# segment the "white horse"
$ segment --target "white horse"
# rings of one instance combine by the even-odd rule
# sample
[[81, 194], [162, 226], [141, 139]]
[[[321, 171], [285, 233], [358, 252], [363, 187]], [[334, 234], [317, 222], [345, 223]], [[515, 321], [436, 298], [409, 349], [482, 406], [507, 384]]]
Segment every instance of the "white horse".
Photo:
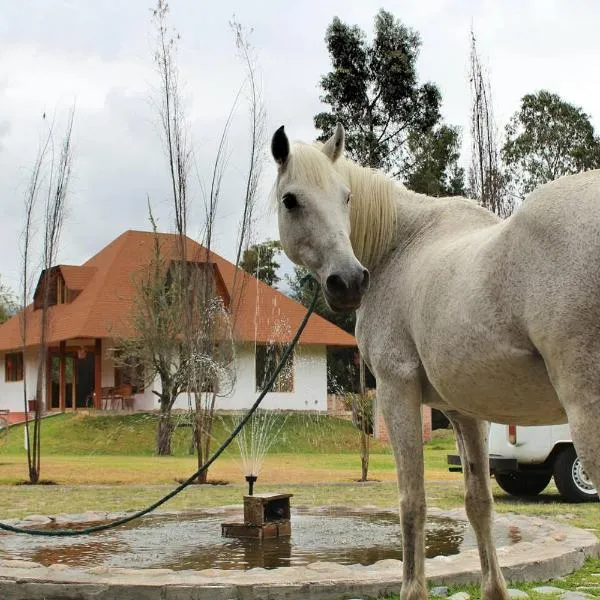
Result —
[[344, 158], [344, 131], [340, 124], [325, 145], [290, 144], [282, 126], [273, 136], [271, 149], [279, 170], [275, 189], [281, 242], [289, 259], [317, 274], [330, 307], [339, 310], [357, 310], [356, 335], [361, 353], [377, 380], [377, 398], [387, 425], [397, 465], [403, 540], [402, 600], [427, 598], [424, 570], [424, 529], [426, 516], [421, 415], [422, 403], [442, 410], [453, 423], [464, 468], [466, 510], [477, 537], [482, 573], [482, 598], [506, 599], [505, 583], [497, 559], [492, 533], [492, 499], [487, 456], [487, 421], [528, 425], [569, 422], [577, 451], [596, 487], [600, 489], [599, 421], [600, 417], [600, 171], [595, 171], [564, 178], [537, 189], [509, 219], [502, 220], [470, 200], [459, 198], [431, 198], [411, 192], [376, 170], [365, 169]]

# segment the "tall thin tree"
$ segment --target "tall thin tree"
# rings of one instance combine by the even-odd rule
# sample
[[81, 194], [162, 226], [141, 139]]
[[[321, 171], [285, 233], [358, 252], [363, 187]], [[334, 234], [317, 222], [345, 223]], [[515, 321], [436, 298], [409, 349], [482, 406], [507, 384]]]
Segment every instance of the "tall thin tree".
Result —
[[514, 203], [504, 186], [497, 135], [497, 128], [494, 120], [491, 89], [489, 78], [482, 67], [477, 48], [475, 32], [471, 28], [471, 42], [469, 79], [471, 92], [471, 162], [469, 170], [469, 179], [470, 195], [477, 200], [484, 206], [499, 216], [504, 218], [510, 215], [514, 209]]
[[31, 286], [31, 280], [30, 265], [34, 215], [43, 175], [43, 168], [51, 138], [51, 129], [40, 147], [33, 168], [24, 200], [24, 225], [21, 238], [22, 245], [21, 250], [22, 257], [21, 274], [21, 310], [19, 314], [22, 344], [22, 352], [24, 368], [23, 379], [23, 398], [25, 418], [25, 429], [28, 470], [28, 476], [33, 484], [37, 478], [35, 465], [37, 469], [39, 476], [39, 457], [33, 454], [33, 447], [29, 425], [29, 401], [27, 384], [28, 380], [27, 365], [28, 324], [29, 314], [27, 310]]
[[[257, 73], [254, 51], [249, 39], [251, 31], [234, 19], [230, 23], [240, 58], [246, 69], [249, 116], [249, 158], [244, 188], [242, 218], [239, 225], [235, 266], [240, 268], [244, 252], [248, 248], [251, 242], [251, 233], [260, 180], [265, 160], [266, 134], [266, 117], [261, 88]], [[236, 302], [241, 299], [247, 279], [245, 272], [237, 268], [232, 288], [232, 296]], [[238, 311], [234, 305], [232, 313], [236, 315]]]
[[[26, 421], [25, 427], [27, 442], [28, 474], [31, 483], [39, 483], [41, 468], [41, 417], [45, 409], [44, 394], [48, 363], [48, 337], [51, 315], [50, 311], [53, 285], [56, 285], [53, 275], [64, 219], [66, 202], [72, 164], [72, 135], [74, 116], [74, 107], [69, 114], [65, 131], [56, 157], [52, 126], [37, 156], [24, 201], [25, 221], [22, 239], [22, 296], [21, 329], [24, 371], [23, 380], [24, 405]], [[33, 234], [32, 227], [46, 163], [48, 168], [43, 216], [42, 269], [38, 291], [40, 297], [39, 310], [41, 310], [39, 336], [35, 341], [38, 349], [36, 386], [33, 406], [34, 410], [33, 431], [29, 428], [29, 402], [27, 384], [26, 360], [27, 348], [31, 341], [28, 326], [29, 313], [26, 309], [30, 291], [29, 273], [31, 246]]]
[[[161, 410], [157, 431], [157, 454], [170, 454], [172, 429], [171, 410], [180, 394], [187, 392], [193, 419], [194, 442], [200, 464], [209, 451], [215, 400], [235, 380], [232, 340], [231, 316], [236, 307], [225, 307], [216, 296], [211, 255], [214, 228], [227, 158], [227, 139], [239, 93], [227, 117], [212, 168], [211, 182], [207, 191], [202, 185], [204, 205], [203, 242], [204, 248], [200, 256], [191, 256], [188, 236], [189, 210], [191, 202], [190, 171], [194, 164], [193, 146], [181, 95], [177, 65], [177, 43], [179, 38], [168, 22], [169, 6], [165, 0], [158, 0], [153, 14], [157, 35], [156, 65], [160, 80], [160, 99], [158, 104], [162, 136], [169, 172], [176, 245], [176, 252], [164, 253], [155, 222], [151, 216], [155, 237], [152, 266], [143, 273], [138, 284], [133, 318], [136, 334], [131, 340], [122, 340], [115, 355], [119, 364], [144, 364], [148, 382], [157, 375], [161, 381], [161, 390], [155, 392], [159, 397]], [[252, 115], [250, 170], [245, 186], [242, 224], [237, 248], [243, 247], [252, 222], [252, 210], [260, 173], [262, 142], [257, 136], [264, 129], [262, 109], [251, 103]], [[251, 63], [249, 46], [244, 43], [244, 30], [240, 26], [236, 31], [236, 42]], [[250, 78], [250, 97], [255, 98], [258, 93], [253, 71]]]

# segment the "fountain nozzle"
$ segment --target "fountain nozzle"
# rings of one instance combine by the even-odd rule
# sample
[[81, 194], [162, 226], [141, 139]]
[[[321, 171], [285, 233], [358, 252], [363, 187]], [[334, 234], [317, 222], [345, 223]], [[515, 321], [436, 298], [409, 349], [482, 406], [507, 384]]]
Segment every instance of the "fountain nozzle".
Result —
[[257, 480], [257, 476], [250, 474], [252, 475], [247, 475], [246, 474], [245, 479], [248, 483], [249, 488], [248, 489], [248, 495], [251, 496], [253, 495], [253, 490], [254, 484]]

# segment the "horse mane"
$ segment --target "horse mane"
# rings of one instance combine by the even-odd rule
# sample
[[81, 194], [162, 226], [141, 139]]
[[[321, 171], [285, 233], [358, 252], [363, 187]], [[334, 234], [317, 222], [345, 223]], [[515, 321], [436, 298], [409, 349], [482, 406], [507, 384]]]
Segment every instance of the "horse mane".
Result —
[[333, 163], [320, 151], [321, 143], [311, 145], [300, 142], [294, 142], [287, 166], [291, 180], [301, 181], [308, 185], [318, 186], [326, 191], [332, 184], [332, 171], [339, 175], [351, 191], [350, 214], [351, 230], [350, 239], [355, 256], [366, 268], [372, 268], [387, 254], [397, 234], [397, 194], [403, 187], [377, 170], [360, 166], [348, 159], [341, 157]]

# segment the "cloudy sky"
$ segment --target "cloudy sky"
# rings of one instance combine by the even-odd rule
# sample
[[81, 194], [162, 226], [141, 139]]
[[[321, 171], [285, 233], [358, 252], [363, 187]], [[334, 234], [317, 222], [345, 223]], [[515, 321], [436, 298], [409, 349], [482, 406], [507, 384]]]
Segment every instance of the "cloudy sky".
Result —
[[[195, 150], [194, 178], [206, 179], [221, 128], [245, 74], [228, 23], [233, 17], [253, 30], [251, 40], [256, 50], [266, 109], [268, 134], [283, 123], [291, 138], [313, 140], [312, 116], [320, 110], [318, 80], [330, 67], [323, 39], [326, 28], [334, 15], [371, 33], [374, 14], [383, 6], [420, 33], [423, 42], [418, 66], [421, 79], [436, 82], [443, 94], [443, 119], [462, 128], [465, 149], [468, 145], [469, 93], [467, 74], [470, 25], [476, 27], [481, 55], [490, 72], [497, 120], [502, 128], [524, 94], [546, 88], [583, 107], [600, 127], [600, 43], [600, 3], [593, 0], [390, 0], [386, 2], [366, 0], [241, 0], [235, 1], [171, 0], [171, 22], [180, 34], [179, 66], [184, 87], [185, 105]], [[151, 198], [163, 230], [171, 230], [167, 175], [154, 104], [158, 82], [153, 63], [154, 36], [150, 16], [152, 0], [0, 0], [0, 201], [0, 277], [18, 290], [23, 197], [38, 146], [50, 119], [59, 133], [69, 109], [75, 103], [74, 168], [59, 258], [60, 263], [80, 264], [127, 228], [148, 229], [146, 198]], [[247, 112], [243, 102], [238, 106], [230, 138], [229, 161], [218, 223], [216, 250], [232, 259], [246, 166]], [[264, 175], [255, 239], [276, 236], [274, 216], [268, 211], [266, 199], [275, 174], [270, 161]], [[201, 227], [201, 201], [194, 201], [191, 234], [197, 235]]]

